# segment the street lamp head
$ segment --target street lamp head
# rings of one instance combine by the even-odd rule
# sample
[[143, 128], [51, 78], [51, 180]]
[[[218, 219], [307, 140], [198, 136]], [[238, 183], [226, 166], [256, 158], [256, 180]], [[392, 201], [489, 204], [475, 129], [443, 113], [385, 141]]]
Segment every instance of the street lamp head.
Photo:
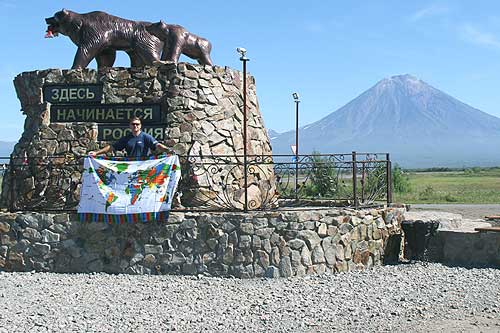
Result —
[[292, 95], [294, 100], [297, 101], [299, 101], [299, 94], [297, 93], [293, 93]]
[[241, 55], [240, 60], [242, 61], [249, 60], [246, 56], [247, 51], [246, 49], [242, 47], [239, 47], [236, 49], [239, 54]]

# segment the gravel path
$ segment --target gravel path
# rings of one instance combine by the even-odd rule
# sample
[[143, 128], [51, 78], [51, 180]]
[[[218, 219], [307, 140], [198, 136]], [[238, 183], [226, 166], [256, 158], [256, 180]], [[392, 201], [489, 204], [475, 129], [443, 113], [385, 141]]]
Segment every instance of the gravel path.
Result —
[[500, 270], [452, 268], [437, 264], [417, 264], [386, 266], [366, 271], [288, 279], [264, 279], [244, 280], [224, 278], [171, 276], [142, 276], [95, 274], [0, 273], [0, 332], [25, 331], [43, 332], [47, 331], [152, 332], [173, 330], [182, 332], [201, 331], [252, 332], [273, 331], [280, 332], [297, 331], [301, 332], [360, 331], [465, 331], [500, 332]]
[[500, 204], [411, 204], [410, 211], [416, 210], [437, 211], [441, 211], [460, 214], [465, 218], [470, 219], [484, 219], [485, 216], [500, 215]]

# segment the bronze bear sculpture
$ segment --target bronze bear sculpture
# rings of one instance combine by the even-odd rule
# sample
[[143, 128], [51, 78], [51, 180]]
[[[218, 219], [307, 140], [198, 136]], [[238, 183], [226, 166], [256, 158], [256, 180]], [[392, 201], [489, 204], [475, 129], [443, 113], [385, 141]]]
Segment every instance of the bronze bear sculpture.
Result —
[[162, 55], [162, 60], [177, 62], [181, 54], [183, 54], [193, 59], [197, 60], [200, 65], [213, 65], [210, 55], [212, 45], [207, 39], [203, 38], [189, 32], [183, 27], [179, 25], [167, 24], [162, 21], [146, 26], [146, 30], [153, 35], [157, 37], [165, 43]]
[[113, 67], [117, 50], [123, 50], [129, 55], [132, 67], [149, 65], [160, 59], [164, 44], [159, 38], [149, 33], [146, 29], [150, 22], [133, 21], [114, 16], [100, 11], [96, 11], [83, 14], [77, 13], [64, 9], [45, 19], [48, 25], [46, 38], [56, 36], [60, 33], [69, 37], [78, 47], [71, 69], [86, 68], [95, 57], [98, 67]]

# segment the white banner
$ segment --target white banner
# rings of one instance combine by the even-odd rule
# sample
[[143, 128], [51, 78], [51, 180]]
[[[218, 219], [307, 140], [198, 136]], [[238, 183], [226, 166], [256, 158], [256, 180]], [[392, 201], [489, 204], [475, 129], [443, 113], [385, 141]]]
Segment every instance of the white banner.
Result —
[[81, 192], [78, 210], [81, 220], [90, 221], [98, 221], [122, 223], [126, 222], [149, 221], [164, 217], [162, 213], [170, 210], [173, 198], [181, 173], [178, 155], [154, 157], [145, 160], [109, 159], [105, 157], [85, 157]]

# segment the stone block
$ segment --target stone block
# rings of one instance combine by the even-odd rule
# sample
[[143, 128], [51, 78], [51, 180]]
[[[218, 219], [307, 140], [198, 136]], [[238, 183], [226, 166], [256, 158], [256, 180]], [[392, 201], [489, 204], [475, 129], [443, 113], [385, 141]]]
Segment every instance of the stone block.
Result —
[[47, 243], [58, 242], [60, 239], [60, 235], [51, 231], [47, 229], [43, 229], [41, 233], [41, 241], [45, 243]]
[[253, 220], [253, 224], [255, 229], [259, 229], [266, 228], [268, 225], [268, 219], [264, 217], [254, 217]]
[[321, 239], [317, 233], [311, 230], [301, 230], [299, 233], [299, 237], [304, 240], [310, 249], [314, 249], [321, 241]]
[[44, 256], [45, 255], [49, 253], [51, 249], [51, 247], [49, 244], [39, 243], [34, 243], [32, 246], [34, 252], [38, 255]]
[[263, 275], [267, 278], [279, 278], [280, 276], [280, 271], [278, 267], [273, 266], [269, 266], [266, 270], [265, 275]]
[[242, 234], [249, 235], [253, 235], [254, 233], [254, 225], [251, 223], [241, 223], [240, 226], [240, 230]]
[[29, 227], [25, 228], [22, 233], [25, 238], [30, 240], [33, 241], [37, 241], [41, 240], [42, 237], [39, 231], [33, 228]]
[[179, 227], [181, 229], [191, 229], [196, 227], [196, 220], [194, 219], [186, 219], [182, 221]]
[[328, 232], [328, 228], [326, 223], [320, 223], [320, 225], [318, 227], [318, 235], [322, 237], [323, 237], [327, 236]]
[[37, 218], [34, 214], [23, 214], [21, 215], [17, 215], [15, 222], [18, 224], [23, 228], [25, 228], [29, 227], [34, 229], [38, 229], [39, 225], [39, 222]]
[[275, 229], [273, 228], [263, 228], [255, 230], [255, 235], [256, 235], [265, 239], [270, 239]]
[[270, 260], [271, 265], [273, 265], [279, 267], [280, 261], [280, 252], [278, 247], [273, 247], [271, 251]]
[[223, 263], [227, 265], [231, 265], [233, 263], [234, 255], [234, 248], [232, 244], [229, 244], [227, 248], [225, 250], [223, 256]]
[[301, 254], [299, 251], [295, 250], [291, 250], [290, 253], [290, 259], [292, 267], [295, 268], [299, 266], [301, 266]]
[[353, 229], [354, 228], [351, 224], [345, 223], [343, 224], [341, 224], [339, 228], [339, 231], [342, 235], [350, 233]]
[[303, 246], [305, 246], [305, 242], [303, 240], [299, 239], [293, 239], [289, 241], [288, 240], [288, 244], [290, 248], [294, 250], [298, 250], [302, 249]]
[[262, 241], [261, 240], [259, 237], [260, 236], [253, 235], [252, 238], [252, 243], [251, 248], [255, 250], [260, 249]]
[[54, 223], [63, 224], [67, 224], [69, 221], [69, 214], [57, 214], [53, 216], [53, 219]]
[[290, 258], [287, 256], [282, 256], [280, 262], [279, 267], [280, 275], [283, 277], [291, 277], [293, 273], [292, 269], [291, 262]]
[[251, 236], [249, 235], [241, 235], [240, 238], [239, 244], [239, 248], [249, 248], [251, 245]]
[[0, 233], [6, 233], [10, 231], [10, 225], [6, 222], [0, 222]]
[[268, 266], [269, 268], [270, 263], [270, 259], [268, 254], [265, 251], [259, 250], [257, 251], [256, 252], [256, 259], [257, 259], [259, 264], [265, 269], [267, 269]]
[[162, 245], [145, 244], [144, 247], [144, 253], [147, 254], [161, 254], [163, 253], [163, 249]]
[[313, 250], [311, 254], [311, 256], [313, 264], [317, 264], [324, 263], [325, 261], [324, 251], [320, 245], [317, 245]]

